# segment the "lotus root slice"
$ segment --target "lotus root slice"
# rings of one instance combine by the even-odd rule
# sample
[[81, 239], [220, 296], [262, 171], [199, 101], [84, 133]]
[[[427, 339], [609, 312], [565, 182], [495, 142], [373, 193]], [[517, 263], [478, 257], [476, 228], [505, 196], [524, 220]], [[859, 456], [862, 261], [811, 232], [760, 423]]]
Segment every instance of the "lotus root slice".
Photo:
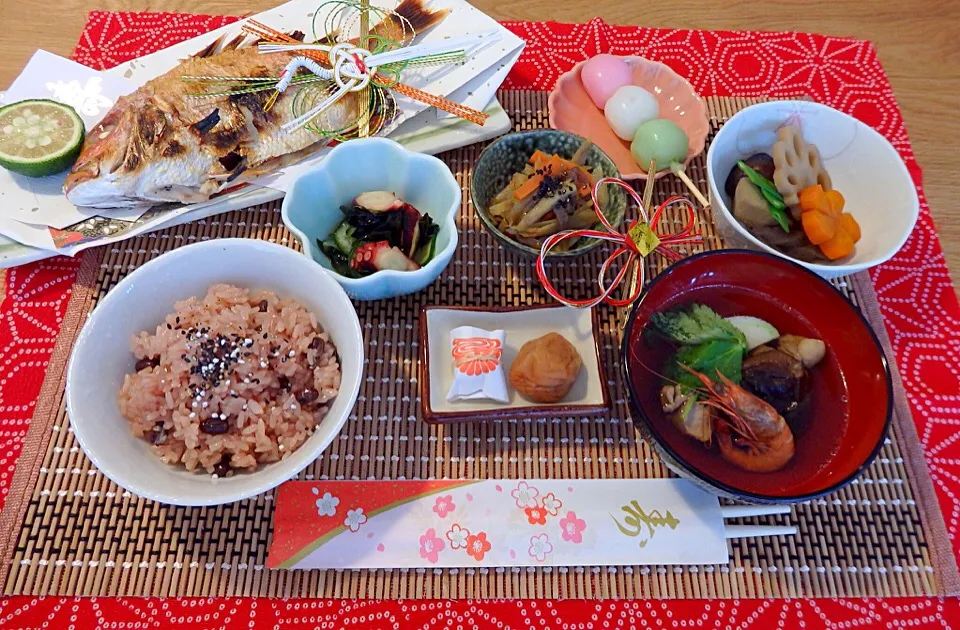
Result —
[[778, 139], [771, 148], [775, 167], [774, 176], [774, 184], [783, 197], [786, 205], [790, 207], [794, 218], [799, 218], [800, 211], [799, 193], [807, 187], [820, 184], [825, 191], [832, 189], [832, 182], [822, 163], [817, 146], [805, 141], [798, 127], [787, 124], [778, 130]]

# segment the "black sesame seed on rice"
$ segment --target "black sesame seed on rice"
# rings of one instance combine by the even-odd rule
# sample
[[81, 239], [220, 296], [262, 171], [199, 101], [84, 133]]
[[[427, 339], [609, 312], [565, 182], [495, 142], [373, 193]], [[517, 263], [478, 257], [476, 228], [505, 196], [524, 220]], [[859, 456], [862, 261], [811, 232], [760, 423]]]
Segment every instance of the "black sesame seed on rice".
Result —
[[[156, 399], [161, 412], [151, 411], [149, 425], [144, 427], [136, 417], [129, 418], [146, 441], [164, 440], [152, 448], [167, 463], [184, 465], [191, 470], [205, 467], [208, 472], [221, 477], [232, 474], [234, 470], [255, 468], [261, 461], [275, 461], [278, 451], [282, 457], [315, 431], [315, 423], [321, 421], [327, 406], [306, 402], [319, 396], [319, 392], [303, 385], [307, 371], [312, 386], [314, 364], [327, 364], [331, 352], [325, 348], [324, 332], [316, 327], [315, 320], [299, 304], [285, 305], [273, 331], [274, 315], [259, 318], [254, 315], [264, 301], [267, 311], [281, 311], [281, 304], [275, 297], [252, 299], [245, 290], [218, 284], [219, 293], [208, 292], [206, 298], [193, 298], [157, 325], [157, 336], [164, 329], [178, 331], [175, 351], [146, 359], [141, 367], [163, 360], [162, 369], [139, 372], [121, 391], [121, 397], [130, 400], [137, 396], [172, 396], [179, 406], [169, 410], [165, 401]], [[281, 445], [279, 434], [268, 434], [275, 450], [251, 455], [249, 447], [236, 447], [235, 438], [245, 439], [241, 432], [270, 413], [274, 409], [284, 409], [283, 422], [297, 422], [299, 435]], [[271, 355], [290, 365], [284, 388], [292, 393], [289, 397], [270, 386], [277, 382], [274, 375], [263, 379], [253, 369], [271, 371]], [[146, 334], [137, 344], [139, 357], [169, 342], [169, 337], [158, 343], [155, 335]], [[185, 447], [183, 428], [187, 423], [199, 430], [199, 441], [194, 447]], [[229, 311], [240, 315], [240, 323], [223, 324], [229, 319], [219, 316]], [[254, 350], [253, 328], [264, 343]], [[303, 322], [306, 326], [304, 337], [293, 337], [293, 329], [302, 330]], [[231, 439], [211, 441], [215, 436], [231, 432]], [[308, 346], [319, 353], [299, 353], [298, 348]], [[292, 315], [298, 327], [289, 326], [286, 319]], [[249, 401], [256, 401], [256, 413], [250, 412]], [[213, 447], [223, 455], [208, 456]], [[332, 384], [317, 388], [326, 393]], [[162, 418], [157, 425], [152, 424], [157, 417]], [[129, 407], [144, 409], [142, 404]]]

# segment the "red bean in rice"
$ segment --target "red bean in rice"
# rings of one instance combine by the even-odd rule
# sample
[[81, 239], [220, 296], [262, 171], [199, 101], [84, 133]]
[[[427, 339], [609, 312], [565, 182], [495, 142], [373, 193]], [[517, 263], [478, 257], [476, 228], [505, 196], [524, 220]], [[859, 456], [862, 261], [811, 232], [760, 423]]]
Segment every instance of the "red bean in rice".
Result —
[[132, 338], [132, 350], [137, 362], [137, 373], [126, 375], [118, 399], [121, 412], [130, 422], [133, 434], [150, 442], [154, 451], [168, 464], [181, 464], [191, 471], [202, 469], [221, 477], [236, 469], [248, 470], [285, 458], [303, 444], [326, 415], [330, 401], [337, 395], [341, 377], [336, 349], [311, 312], [295, 301], [282, 299], [270, 291], [253, 291], [225, 284], [213, 285], [202, 300], [195, 297], [179, 302], [153, 334], [143, 330]]

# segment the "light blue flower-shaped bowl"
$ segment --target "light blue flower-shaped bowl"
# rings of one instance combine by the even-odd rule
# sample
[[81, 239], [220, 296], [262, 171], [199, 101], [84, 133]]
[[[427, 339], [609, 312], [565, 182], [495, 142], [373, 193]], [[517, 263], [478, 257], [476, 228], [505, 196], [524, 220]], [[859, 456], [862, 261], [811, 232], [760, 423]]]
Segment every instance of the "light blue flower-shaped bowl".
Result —
[[[393, 141], [382, 138], [367, 138], [348, 141], [334, 148], [318, 166], [297, 178], [282, 203], [282, 218], [286, 226], [301, 241], [303, 253], [328, 270], [338, 281], [350, 297], [360, 300], [377, 300], [417, 292], [434, 282], [449, 263], [458, 244], [456, 220], [461, 204], [461, 188], [446, 165], [437, 158], [412, 152]], [[377, 190], [390, 191], [422, 212], [430, 215], [439, 228], [436, 254], [430, 262], [416, 271], [379, 271], [363, 278], [347, 278], [335, 272], [329, 260], [317, 244], [328, 237], [343, 219], [339, 206], [348, 204], [360, 193]]]

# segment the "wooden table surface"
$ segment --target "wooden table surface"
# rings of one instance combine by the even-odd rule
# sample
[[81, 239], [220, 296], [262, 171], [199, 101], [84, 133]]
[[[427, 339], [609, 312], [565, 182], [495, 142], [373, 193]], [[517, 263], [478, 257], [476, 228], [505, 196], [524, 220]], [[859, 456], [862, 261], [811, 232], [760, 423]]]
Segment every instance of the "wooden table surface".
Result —
[[[670, 2], [636, 3], [625, 0], [576, 0], [564, 2], [553, 0], [473, 0], [474, 4], [497, 19], [582, 22], [598, 15], [610, 23], [693, 29], [793, 30], [859, 38], [874, 42], [902, 110], [918, 161], [923, 169], [925, 189], [955, 283], [960, 279], [960, 194], [958, 156], [953, 152], [960, 150], [960, 116], [956, 113], [960, 102], [960, 0], [923, 3], [923, 10], [912, 10], [900, 0], [781, 0], [773, 5], [741, 0], [674, 0]], [[53, 4], [46, 0], [0, 0], [0, 24], [5, 32], [0, 41], [0, 86], [8, 86], [37, 47], [68, 57], [75, 46], [89, 10], [133, 11], [156, 10], [213, 14], [240, 14], [259, 11], [276, 5], [282, 0], [167, 0], [157, 4], [144, 0], [61, 0]]]

